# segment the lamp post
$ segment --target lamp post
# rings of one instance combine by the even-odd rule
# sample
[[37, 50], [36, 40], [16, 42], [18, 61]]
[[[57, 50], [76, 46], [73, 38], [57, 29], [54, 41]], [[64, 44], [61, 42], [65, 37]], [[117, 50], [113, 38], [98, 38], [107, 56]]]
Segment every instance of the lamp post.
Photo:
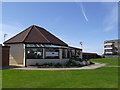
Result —
[[81, 48], [82, 49], [83, 42], [82, 41], [80, 42]]
[[5, 39], [7, 35], [8, 34], [4, 34], [4, 41], [5, 43]]
[[[81, 50], [82, 48], [83, 42], [81, 40], [80, 44], [81, 46]], [[81, 52], [81, 55], [80, 56], [82, 60], [82, 50]]]

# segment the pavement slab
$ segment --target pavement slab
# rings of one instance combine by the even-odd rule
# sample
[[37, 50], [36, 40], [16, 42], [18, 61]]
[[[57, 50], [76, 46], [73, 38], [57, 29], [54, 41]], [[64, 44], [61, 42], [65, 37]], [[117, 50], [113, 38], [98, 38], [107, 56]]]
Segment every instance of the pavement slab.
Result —
[[102, 67], [107, 65], [106, 64], [100, 63], [95, 63], [95, 64], [87, 66], [80, 67], [74, 68], [31, 68], [25, 67], [17, 68], [13, 68], [11, 69], [15, 69], [28, 70], [77, 70], [90, 69], [94, 69]]

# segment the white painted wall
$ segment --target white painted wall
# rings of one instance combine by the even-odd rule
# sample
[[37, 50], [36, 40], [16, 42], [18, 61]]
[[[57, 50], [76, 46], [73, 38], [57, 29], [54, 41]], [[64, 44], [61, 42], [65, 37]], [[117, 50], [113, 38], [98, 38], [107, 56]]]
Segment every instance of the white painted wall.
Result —
[[40, 66], [41, 65], [46, 63], [50, 63], [57, 64], [57, 63], [64, 64], [66, 63], [70, 60], [68, 59], [26, 59], [26, 64], [27, 66], [32, 65], [36, 65], [37, 62]]
[[24, 51], [25, 50], [24, 46], [25, 48], [24, 44], [7, 44], [7, 46], [10, 46], [10, 65], [24, 65], [25, 56]]

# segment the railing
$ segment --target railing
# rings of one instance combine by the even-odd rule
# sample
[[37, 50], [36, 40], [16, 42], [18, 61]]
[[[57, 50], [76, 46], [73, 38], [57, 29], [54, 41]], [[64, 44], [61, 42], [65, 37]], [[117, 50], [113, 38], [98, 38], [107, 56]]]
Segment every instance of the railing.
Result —
[[113, 52], [105, 52], [105, 54], [113, 54]]
[[108, 45], [112, 45], [114, 43], [105, 43], [104, 46]]
[[104, 47], [104, 49], [113, 49], [113, 47]]

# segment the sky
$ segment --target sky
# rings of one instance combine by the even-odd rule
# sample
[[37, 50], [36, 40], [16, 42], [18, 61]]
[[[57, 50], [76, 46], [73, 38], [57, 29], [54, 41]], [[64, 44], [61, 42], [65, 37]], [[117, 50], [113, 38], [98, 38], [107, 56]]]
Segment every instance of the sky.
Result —
[[[83, 49], [84, 52], [91, 52], [101, 54], [99, 55], [103, 54], [103, 49], [104, 41], [107, 40], [117, 39], [118, 37], [118, 3], [116, 2], [2, 2], [2, 23], [0, 23], [0, 26], [2, 26], [2, 28], [0, 31], [0, 43], [3, 43], [4, 39], [4, 34], [8, 34], [7, 35], [5, 39], [7, 40], [8, 39], [32, 25], [37, 25], [44, 28], [71, 46], [79, 47]], [[81, 47], [80, 43], [82, 40], [83, 44], [82, 47]]]

